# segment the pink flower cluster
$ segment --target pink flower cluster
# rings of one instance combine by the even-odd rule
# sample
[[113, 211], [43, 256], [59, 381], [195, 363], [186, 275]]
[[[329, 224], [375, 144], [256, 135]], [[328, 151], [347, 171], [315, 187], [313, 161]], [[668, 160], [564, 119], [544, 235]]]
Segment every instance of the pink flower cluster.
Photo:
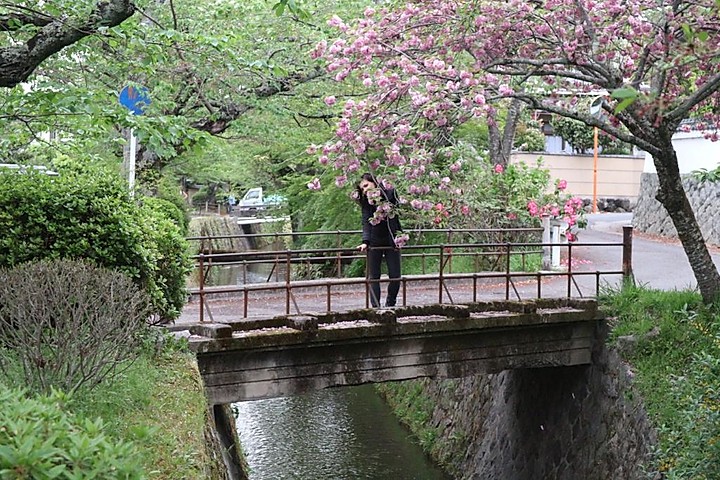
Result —
[[320, 190], [321, 186], [319, 178], [315, 177], [311, 182], [307, 183], [307, 188], [311, 190]]
[[[408, 185], [432, 185], [433, 192], [415, 191], [410, 205], [419, 210], [431, 212], [433, 201], [455, 191], [449, 182], [440, 181], [460, 169], [460, 163], [446, 162], [435, 146], [452, 133], [454, 127], [476, 117], [489, 123], [498, 121], [498, 102], [510, 98], [524, 99], [535, 108], [551, 111], [563, 116], [589, 118], [586, 101], [602, 92], [607, 103], [601, 129], [621, 139], [635, 138], [623, 126], [664, 124], [668, 108], [681, 115], [697, 114], [709, 131], [720, 124], [720, 113], [701, 108], [717, 101], [717, 52], [720, 47], [720, 18], [716, 14], [716, 2], [709, 0], [666, 2], [651, 0], [550, 0], [546, 2], [454, 0], [418, 0], [401, 4], [391, 2], [388, 7], [368, 8], [361, 18], [349, 23], [334, 15], [327, 24], [338, 30], [338, 39], [319, 42], [310, 55], [325, 62], [326, 69], [336, 81], [344, 81], [351, 76], [370, 92], [363, 98], [342, 102], [330, 94], [324, 100], [339, 116], [334, 139], [316, 150], [321, 164], [339, 171], [339, 177], [355, 178], [358, 171], [379, 170]], [[637, 79], [651, 91], [638, 91], [634, 105], [616, 116], [615, 109], [623, 102], [605, 90], [617, 79]], [[531, 212], [572, 219], [578, 209], [572, 202], [568, 205], [527, 205]], [[565, 191], [568, 183], [561, 179], [556, 185], [557, 193]], [[677, 109], [694, 103], [700, 103], [681, 112]], [[494, 171], [500, 175], [505, 169], [498, 164]], [[707, 96], [696, 95], [707, 88]], [[686, 86], [690, 77], [694, 88]], [[530, 80], [523, 85], [519, 78]]]
[[565, 235], [567, 240], [571, 242], [577, 240], [577, 234], [571, 230], [579, 225], [579, 219], [584, 215], [583, 204], [583, 200], [579, 197], [570, 197], [565, 200], [562, 206], [554, 201], [540, 205], [535, 201], [532, 200], [528, 202], [527, 207], [530, 215], [536, 217], [549, 217], [552, 219], [562, 220], [566, 225]]
[[409, 239], [409, 235], [404, 233], [398, 232], [395, 237], [394, 241], [395, 245], [397, 248], [401, 248], [406, 245]]

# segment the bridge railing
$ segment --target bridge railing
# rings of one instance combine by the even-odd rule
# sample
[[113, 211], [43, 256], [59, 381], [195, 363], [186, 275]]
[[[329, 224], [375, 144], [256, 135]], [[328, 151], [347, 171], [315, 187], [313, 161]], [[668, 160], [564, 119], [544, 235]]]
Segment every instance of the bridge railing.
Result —
[[[333, 265], [334, 271], [325, 270], [323, 276], [345, 277], [343, 268], [356, 259], [364, 257], [347, 246], [348, 239], [355, 239], [355, 245], [360, 243], [361, 230], [338, 230], [334, 231], [253, 233], [244, 234], [222, 235], [187, 237], [196, 251], [206, 255], [206, 266], [237, 266], [243, 269], [243, 283], [248, 283], [247, 273], [249, 268], [263, 264], [273, 264], [273, 270], [265, 281], [270, 281], [273, 275], [278, 282], [286, 251], [293, 252], [291, 264], [307, 267], [313, 264]], [[418, 229], [406, 230], [416, 244], [422, 242], [424, 237], [431, 235], [435, 238], [443, 237], [443, 243], [482, 243], [489, 244], [487, 238], [494, 239], [496, 243], [521, 238], [526, 241], [534, 239], [541, 240], [544, 228], [470, 229], [451, 229]], [[334, 244], [333, 248], [309, 249], [295, 249], [289, 248], [295, 239], [304, 239], [308, 237], [324, 237], [327, 245]], [[438, 258], [436, 253], [422, 251], [422, 245], [415, 245], [417, 251], [404, 254], [404, 257], [410, 259], [417, 258], [423, 274], [429, 273], [431, 258]], [[215, 245], [217, 241], [242, 239], [248, 242], [248, 250], [244, 252], [226, 250]], [[454, 257], [473, 256], [476, 260], [476, 270], [478, 266], [477, 258], [497, 256], [503, 252], [475, 253], [458, 253]], [[538, 250], [521, 252], [516, 249], [513, 253], [519, 257], [524, 268], [528, 255], [544, 253]], [[307, 275], [306, 268], [299, 268], [290, 276], [294, 278]], [[448, 267], [452, 273], [453, 263], [451, 258]], [[329, 253], [334, 257], [330, 263]], [[412, 249], [406, 245], [405, 251]], [[276, 248], [284, 245], [288, 248]]]
[[[343, 277], [343, 264], [366, 256], [351, 248], [299, 249], [201, 254], [196, 256], [198, 280], [197, 286], [190, 289], [191, 296], [199, 298], [199, 319], [204, 322], [206, 316], [214, 319], [209, 298], [230, 297], [237, 299], [235, 316], [250, 317], [250, 303], [266, 301], [272, 295], [277, 302], [279, 293], [284, 305], [284, 313], [304, 313], [309, 307], [299, 305], [296, 292], [311, 290], [315, 292], [311, 306], [314, 312], [322, 309], [319, 292], [323, 292], [325, 311], [339, 310], [348, 303], [347, 296], [351, 297], [355, 307], [370, 305], [370, 292], [373, 281], [383, 284], [398, 280], [401, 284], [399, 303], [407, 306], [412, 288], [413, 301], [436, 303], [476, 302], [487, 293], [487, 287], [502, 288], [500, 295], [502, 299], [553, 296], [586, 296], [587, 289], [599, 293], [601, 277], [618, 276], [624, 280], [632, 275], [631, 243], [633, 227], [625, 227], [622, 243], [568, 243], [564, 244], [535, 242], [446, 243], [427, 245], [408, 245], [403, 248], [403, 260], [417, 258], [422, 262], [422, 274], [403, 275], [398, 279], [382, 278], [374, 281], [366, 277]], [[622, 250], [622, 262], [617, 269], [593, 270], [583, 268], [575, 252], [581, 248], [603, 248], [619, 246]], [[512, 258], [521, 258], [523, 267], [527, 255], [542, 253], [544, 257], [550, 250], [559, 248], [565, 250], [565, 264], [563, 269], [526, 271], [513, 265]], [[210, 267], [241, 266], [243, 278], [231, 285], [208, 285], [207, 278]], [[298, 266], [312, 265], [313, 263], [336, 264], [335, 277], [307, 280], [297, 280]], [[257, 265], [269, 266], [269, 272], [261, 282], [249, 283], [248, 270]], [[468, 266], [478, 264], [481, 257], [493, 257], [495, 268], [482, 270]], [[551, 277], [564, 277], [562, 288], [555, 282], [551, 288], [543, 288], [543, 281]], [[453, 270], [453, 259], [471, 258], [472, 262], [462, 261], [463, 267]], [[461, 300], [450, 289], [459, 285], [464, 296]], [[431, 274], [425, 266], [431, 263], [436, 267]], [[579, 279], [592, 279], [590, 286], [586, 280], [581, 288]], [[364, 289], [364, 298], [359, 296], [358, 286]]]

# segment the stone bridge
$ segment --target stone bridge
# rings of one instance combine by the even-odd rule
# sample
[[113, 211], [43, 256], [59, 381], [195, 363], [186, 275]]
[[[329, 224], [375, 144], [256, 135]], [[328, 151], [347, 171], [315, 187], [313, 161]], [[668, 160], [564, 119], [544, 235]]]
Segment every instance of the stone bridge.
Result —
[[195, 352], [209, 402], [214, 405], [296, 394], [329, 387], [412, 379], [422, 377], [453, 378], [512, 369], [583, 365], [591, 363], [591, 352], [595, 343], [605, 341], [601, 336], [603, 319], [594, 300], [562, 298], [522, 301], [504, 301], [482, 302], [460, 305], [423, 305], [381, 310], [364, 309], [341, 312], [281, 316], [265, 319], [220, 323], [200, 323], [182, 326], [190, 331], [190, 347]]

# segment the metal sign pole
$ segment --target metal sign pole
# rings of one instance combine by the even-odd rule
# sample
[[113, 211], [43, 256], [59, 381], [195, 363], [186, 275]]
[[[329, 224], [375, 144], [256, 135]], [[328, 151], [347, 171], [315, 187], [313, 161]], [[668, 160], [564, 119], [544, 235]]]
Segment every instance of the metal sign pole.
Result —
[[130, 128], [129, 150], [128, 173], [128, 179], [130, 196], [133, 197], [134, 196], [136, 161], [137, 143], [137, 139], [134, 134], [134, 128]]
[[[148, 90], [144, 87], [136, 87], [128, 85], [122, 89], [119, 95], [119, 102], [128, 109], [131, 115], [142, 115], [145, 107], [149, 105], [151, 101], [148, 94]], [[128, 177], [130, 195], [134, 196], [135, 181], [136, 172], [137, 139], [134, 133], [134, 128], [130, 126], [129, 139]]]

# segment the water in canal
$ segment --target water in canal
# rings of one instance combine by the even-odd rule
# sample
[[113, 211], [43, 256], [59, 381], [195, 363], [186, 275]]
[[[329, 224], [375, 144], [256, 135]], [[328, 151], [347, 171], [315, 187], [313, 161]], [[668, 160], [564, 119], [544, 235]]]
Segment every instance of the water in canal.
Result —
[[427, 459], [408, 431], [401, 426], [371, 385], [327, 389], [304, 395], [240, 403], [236, 403], [238, 432], [251, 470], [249, 480], [280, 480], [284, 479], [315, 480], [448, 480], [447, 476]]

